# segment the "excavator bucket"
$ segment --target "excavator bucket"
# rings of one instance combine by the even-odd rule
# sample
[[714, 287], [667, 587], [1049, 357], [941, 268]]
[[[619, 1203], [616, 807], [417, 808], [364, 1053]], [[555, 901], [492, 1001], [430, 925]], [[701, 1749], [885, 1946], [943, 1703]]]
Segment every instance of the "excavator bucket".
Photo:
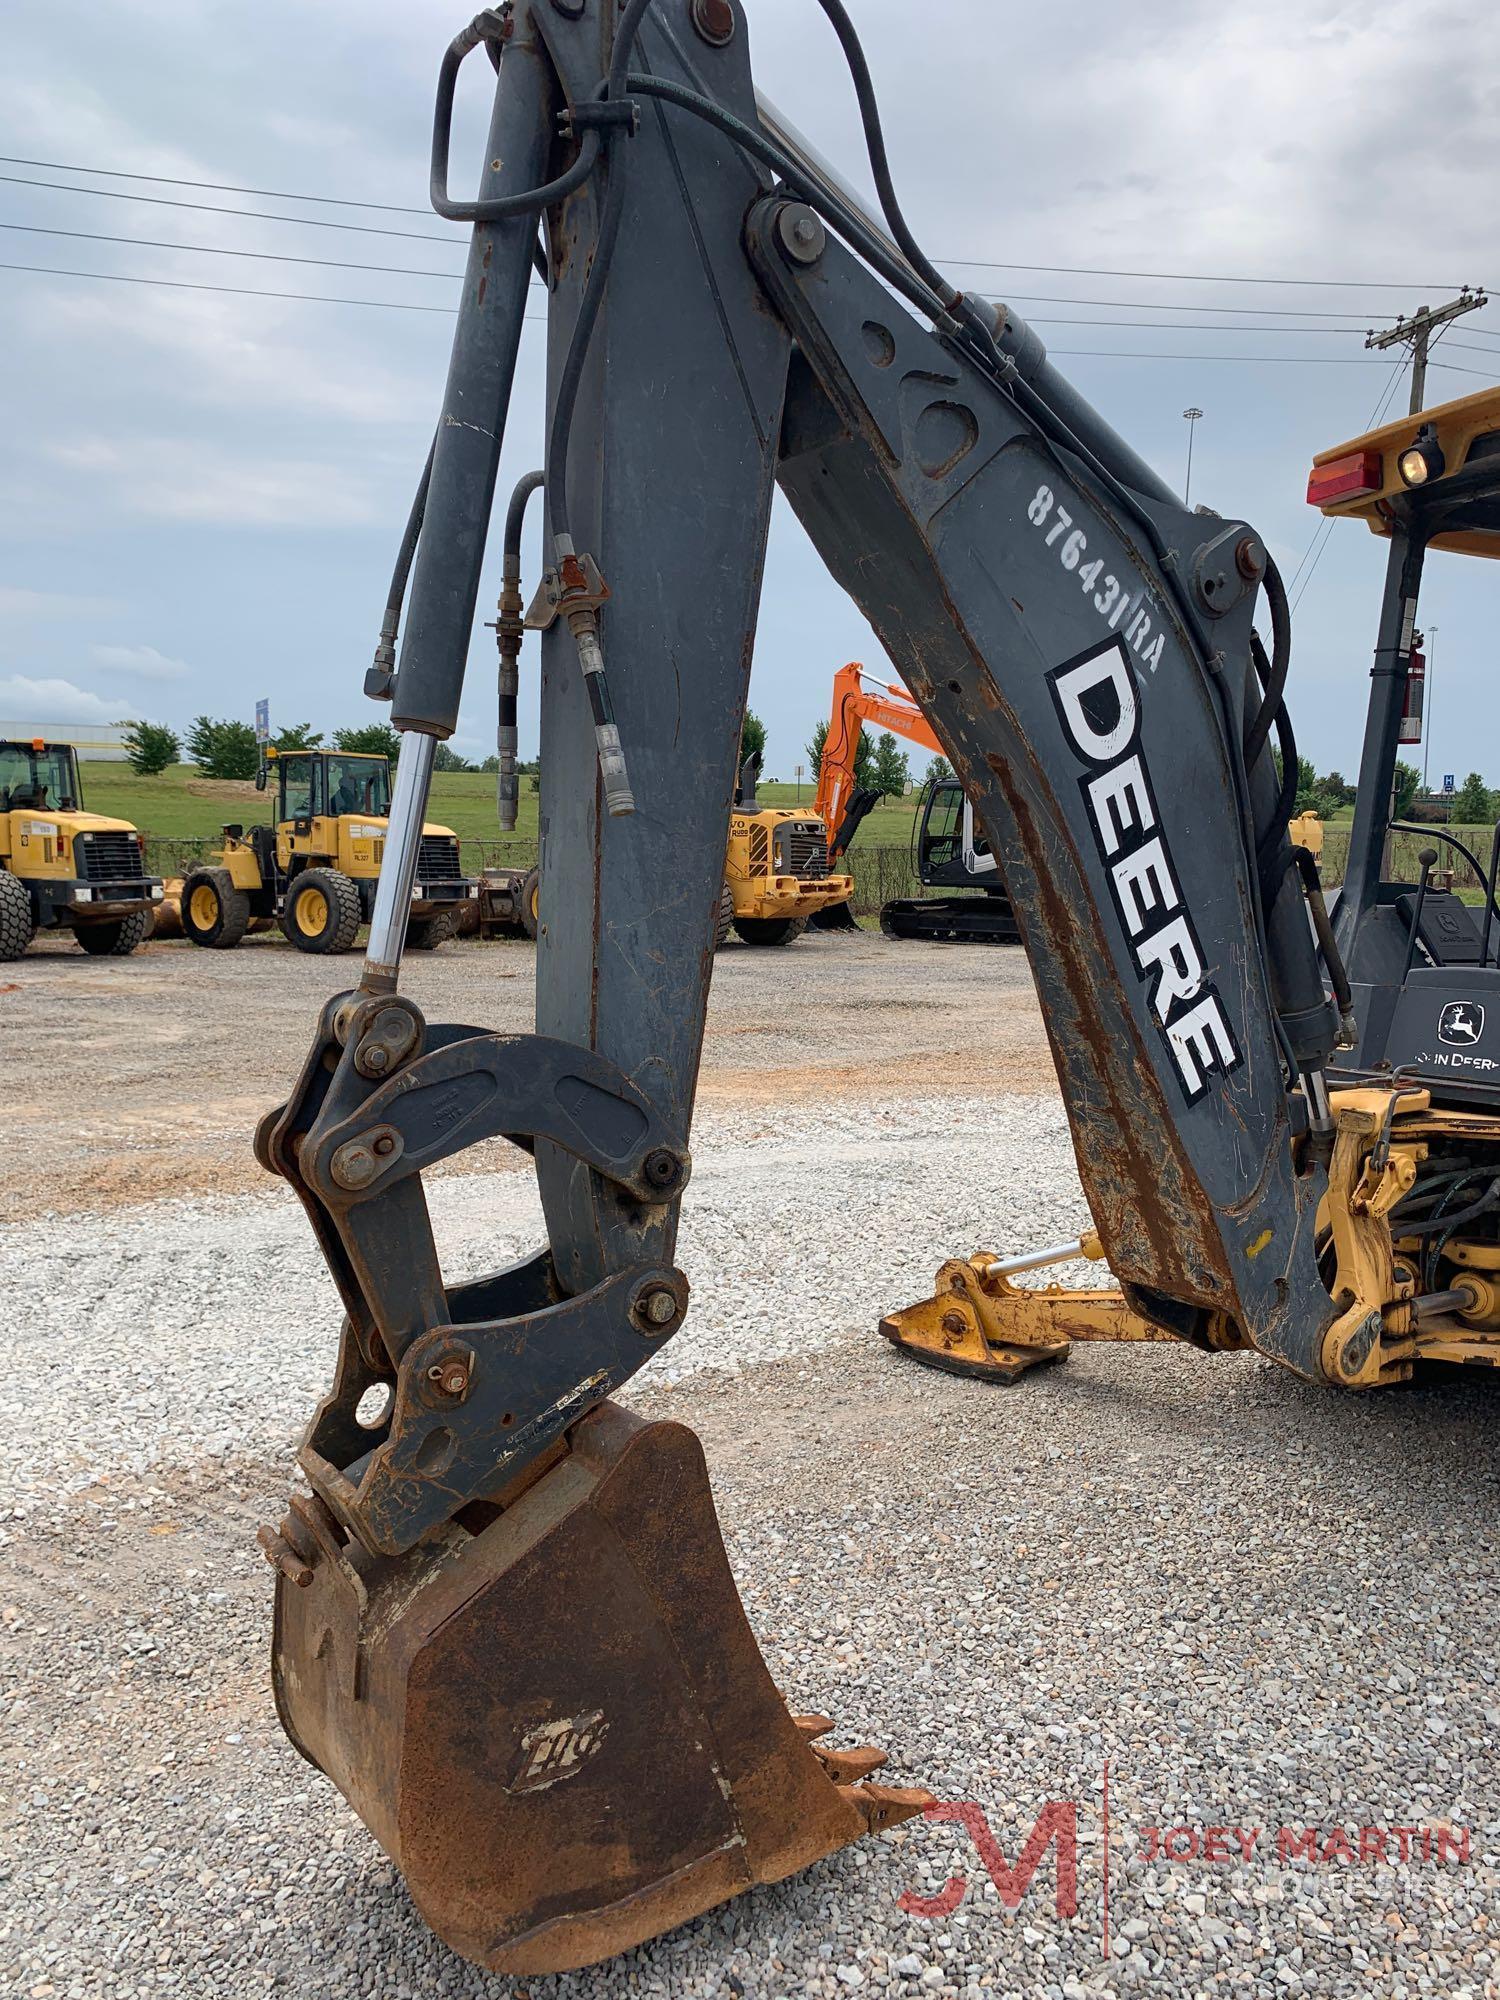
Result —
[[511, 1504], [472, 1509], [402, 1557], [376, 1557], [347, 1540], [322, 1502], [301, 1500], [267, 1550], [278, 1565], [274, 1673], [281, 1719], [296, 1746], [338, 1785], [400, 1868], [425, 1921], [459, 1953], [497, 1972], [542, 1974], [580, 1968], [633, 1946], [760, 1883], [778, 1881], [853, 1840], [922, 1811], [931, 1794], [866, 1782], [885, 1760], [878, 1750], [820, 1750], [829, 1720], [789, 1714], [762, 1660], [729, 1571], [698, 1439], [680, 1424], [642, 1420], [606, 1402], [574, 1428], [560, 1456]]
[[936, 1369], [1011, 1385], [1031, 1368], [1067, 1360], [1073, 1341], [1170, 1341], [1175, 1337], [1135, 1314], [1117, 1290], [1016, 1286], [994, 1256], [981, 1252], [971, 1259], [954, 1259], [940, 1267], [933, 1296], [883, 1318], [878, 1331], [915, 1360]]
[[810, 926], [821, 930], [859, 933], [860, 927], [848, 901], [829, 905], [813, 914], [810, 919]]

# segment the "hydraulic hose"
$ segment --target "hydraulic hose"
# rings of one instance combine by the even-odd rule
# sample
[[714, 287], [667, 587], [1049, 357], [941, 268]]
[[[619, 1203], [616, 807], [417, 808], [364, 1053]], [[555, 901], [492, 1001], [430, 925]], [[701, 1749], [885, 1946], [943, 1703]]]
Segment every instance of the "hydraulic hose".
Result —
[[521, 589], [521, 540], [527, 506], [532, 496], [545, 484], [543, 471], [528, 472], [515, 486], [508, 505], [504, 528], [502, 582], [496, 626], [499, 655], [497, 733], [497, 809], [501, 831], [514, 831], [518, 819], [517, 710], [519, 684], [519, 656], [524, 634], [524, 601]]
[[374, 659], [365, 679], [365, 694], [375, 700], [390, 700], [395, 669], [395, 645], [408, 582], [425, 515], [436, 442], [435, 438], [430, 445], [396, 558]]
[[601, 149], [598, 129], [585, 130], [577, 160], [565, 173], [543, 186], [507, 196], [469, 202], [454, 202], [448, 195], [447, 186], [454, 98], [458, 71], [465, 57], [482, 42], [489, 49], [494, 66], [499, 69], [493, 46], [497, 41], [503, 49], [507, 26], [496, 12], [481, 13], [451, 42], [442, 59], [435, 100], [430, 163], [430, 204], [444, 219], [471, 222], [492, 222], [530, 213], [538, 214], [583, 186], [594, 170]]
[[1272, 637], [1270, 672], [1265, 684], [1262, 702], [1245, 740], [1246, 767], [1253, 769], [1282, 707], [1290, 663], [1291, 635], [1290, 608], [1284, 582], [1274, 561], [1268, 555], [1262, 583], [1271, 619]]

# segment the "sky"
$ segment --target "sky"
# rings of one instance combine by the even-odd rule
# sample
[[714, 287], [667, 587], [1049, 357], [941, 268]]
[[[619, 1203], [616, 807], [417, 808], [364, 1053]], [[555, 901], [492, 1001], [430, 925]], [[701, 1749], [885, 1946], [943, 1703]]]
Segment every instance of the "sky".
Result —
[[[432, 90], [443, 47], [473, 9], [420, 1], [124, 0], [78, 24], [50, 0], [8, 0], [0, 120], [5, 153], [46, 166], [0, 162], [0, 264], [0, 294], [0, 718], [58, 722], [244, 716], [267, 695], [274, 723], [331, 728], [376, 716], [361, 694], [397, 543], [443, 386], [463, 232], [425, 209]], [[1293, 714], [1302, 749], [1323, 770], [1356, 768], [1385, 546], [1357, 524], [1320, 525], [1302, 497], [1313, 454], [1406, 407], [1407, 383], [1363, 347], [1365, 329], [1500, 276], [1486, 189], [1500, 184], [1500, 14], [1455, 0], [1264, 0], [1254, 11], [1157, 0], [1147, 10], [1082, 0], [1063, 10], [1003, 6], [993, 0], [853, 0], [881, 101], [896, 181], [917, 236], [956, 281], [1013, 301], [1081, 392], [1181, 491], [1190, 407], [1197, 407], [1191, 497], [1256, 524], [1294, 587]], [[853, 658], [885, 671], [877, 641], [777, 502], [750, 696], [769, 728], [768, 775], [791, 778], [838, 666]], [[1492, 689], [1493, 579], [1482, 561], [1431, 556], [1421, 616], [1430, 633], [1431, 771], [1500, 778]], [[757, 83], [857, 188], [869, 190], [848, 74], [816, 0], [747, 0]], [[1500, 383], [1500, 304], [1466, 317], [1435, 350], [1429, 403]], [[526, 328], [500, 490], [541, 458], [542, 325]], [[456, 749], [477, 759], [493, 748], [493, 639], [479, 624]], [[485, 93], [478, 58], [467, 66], [454, 145], [454, 188], [482, 144]], [[107, 177], [102, 170], [408, 207], [401, 215]], [[380, 302], [381, 306], [236, 296], [65, 271]], [[535, 675], [522, 693], [522, 751], [535, 754]], [[498, 586], [498, 524], [478, 617], [490, 617]], [[398, 268], [335, 270], [299, 258]]]

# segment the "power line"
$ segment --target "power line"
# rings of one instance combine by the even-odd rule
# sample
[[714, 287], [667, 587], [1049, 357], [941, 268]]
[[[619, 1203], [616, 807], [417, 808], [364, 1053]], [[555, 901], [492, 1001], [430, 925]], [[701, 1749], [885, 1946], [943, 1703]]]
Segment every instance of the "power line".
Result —
[[1102, 267], [1059, 266], [945, 257], [933, 257], [934, 264], [966, 268], [1031, 271], [1061, 274], [1152, 279], [1172, 282], [1215, 283], [1345, 289], [1400, 291], [1446, 290], [1453, 288], [1415, 281], [1383, 281], [1329, 280], [1264, 276], [1256, 277], [1217, 273], [1188, 273]]
[[457, 283], [463, 276], [462, 271], [433, 271], [277, 253], [139, 238], [118, 234], [78, 231], [0, 220], [0, 229], [24, 233], [34, 233], [71, 239], [120, 244], [132, 247], [150, 247], [196, 254], [209, 254], [261, 261], [276, 261], [299, 265], [424, 278], [435, 278]]
[[160, 175], [153, 175], [11, 156], [0, 155], [0, 163], [25, 165], [55, 171], [90, 173], [103, 177], [143, 181], [153, 184], [195, 187], [208, 191], [224, 191], [248, 194], [256, 197], [301, 201], [391, 213], [431, 215], [431, 208], [402, 206], [321, 195], [297, 194]]
[[377, 301], [199, 283], [112, 273], [43, 267], [0, 261], [0, 269], [52, 276], [61, 276], [192, 291], [305, 302], [456, 316], [456, 308], [405, 302]]
[[[0, 229], [14, 232], [40, 234], [72, 240], [82, 240], [197, 254], [210, 254], [260, 261], [276, 261], [305, 266], [459, 282], [462, 271], [440, 271], [357, 262], [136, 237], [117, 233], [80, 231], [0, 220]], [[1304, 335], [1364, 334], [1368, 329], [1352, 324], [1331, 327], [1265, 326], [1252, 322], [1199, 326], [1177, 319], [1139, 320], [1038, 316], [1035, 325], [1071, 325], [1219, 333], [1247, 331]], [[1090, 303], [1070, 300], [1059, 303]]]
[[[461, 234], [451, 233], [444, 235], [433, 231], [415, 232], [313, 218], [274, 215], [221, 204], [212, 204], [37, 180], [19, 176], [0, 175], [0, 183], [44, 188], [111, 199], [290, 225], [408, 240], [418, 240], [461, 244], [466, 240]], [[285, 198], [315, 200], [325, 198], [308, 196]]]
[[[1062, 266], [940, 256], [933, 261], [961, 268], [1032, 271], [1071, 275], [1148, 278], [1170, 282], [1251, 284], [1317, 288], [1397, 291], [1457, 289], [1413, 280], [1334, 280], [1207, 273], [1190, 273], [1097, 267]], [[177, 177], [144, 174], [66, 163], [0, 155], [0, 163], [32, 166], [46, 169], [211, 191], [235, 192], [250, 196], [348, 207], [377, 212], [418, 215], [430, 212], [421, 208], [259, 188]], [[108, 194], [114, 191], [78, 189], [62, 184], [70, 191]], [[274, 221], [294, 221], [298, 218], [264, 217]], [[122, 199], [152, 199], [121, 194]], [[354, 227], [332, 223], [332, 227]]]
[[[1288, 587], [1290, 610], [1295, 611], [1310, 583], [1336, 523], [1336, 517], [1329, 515], [1321, 520]], [[1407, 365], [1404, 361], [1396, 364], [1364, 427], [1364, 434], [1376, 428], [1386, 412]], [[1298, 583], [1305, 569], [1306, 575], [1298, 589]]]
[[[127, 274], [39, 266], [3, 261], [0, 269], [46, 276], [61, 276], [214, 294], [268, 298], [272, 300], [327, 304], [455, 316], [455, 308], [400, 301], [379, 301], [228, 286]], [[1209, 353], [1186, 354], [1117, 349], [1094, 350], [1050, 349], [1057, 355], [1132, 360], [1142, 359], [1183, 362], [1233, 362], [1249, 364], [1380, 366], [1380, 362], [1368, 356], [1228, 355]], [[1486, 380], [1495, 379], [1479, 371], [1452, 364], [1435, 363], [1431, 365]], [[530, 315], [526, 323], [544, 324], [544, 316]]]
[[[1232, 305], [1207, 305], [1184, 301], [1079, 298], [1072, 295], [1044, 295], [1009, 293], [1008, 300], [1014, 303], [1041, 303], [1138, 309], [1144, 311], [1170, 311], [1174, 313], [1213, 314], [1254, 312], [1275, 315], [1280, 318], [1302, 318], [1350, 321], [1352, 308], [1339, 311], [1278, 307], [1256, 308], [1241, 301]], [[1488, 333], [1488, 337], [1500, 339], [1500, 332], [1491, 333], [1486, 329], [1469, 329]]]

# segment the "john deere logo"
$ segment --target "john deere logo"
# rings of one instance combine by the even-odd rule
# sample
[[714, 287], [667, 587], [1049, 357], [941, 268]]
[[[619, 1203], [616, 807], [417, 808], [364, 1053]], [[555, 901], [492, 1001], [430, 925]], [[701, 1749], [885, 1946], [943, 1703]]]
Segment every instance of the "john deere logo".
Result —
[[1475, 1002], [1453, 1001], [1442, 1007], [1438, 1023], [1438, 1037], [1444, 1043], [1451, 1046], [1472, 1046], [1482, 1039], [1486, 1012], [1483, 1005]]

